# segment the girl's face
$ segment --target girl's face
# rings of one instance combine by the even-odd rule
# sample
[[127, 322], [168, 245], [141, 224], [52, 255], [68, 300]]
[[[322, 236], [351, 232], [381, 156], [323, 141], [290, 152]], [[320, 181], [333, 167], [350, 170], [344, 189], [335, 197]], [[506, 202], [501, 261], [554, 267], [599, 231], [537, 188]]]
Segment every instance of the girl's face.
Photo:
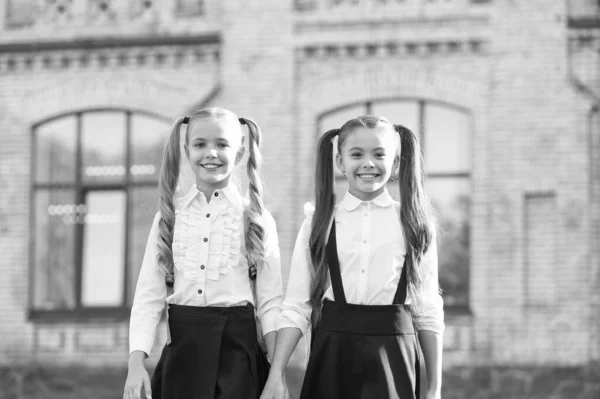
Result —
[[391, 175], [398, 167], [400, 147], [398, 134], [388, 128], [382, 127], [369, 128], [359, 127], [346, 134], [339, 152], [336, 158], [338, 167], [347, 177], [349, 184], [349, 192], [356, 197], [364, 201], [372, 200], [383, 192]]
[[234, 167], [242, 158], [244, 152], [243, 137], [239, 124], [225, 119], [219, 120], [212, 118], [201, 118], [193, 121], [189, 126], [185, 148], [186, 155], [195, 174], [197, 188], [201, 191], [213, 191], [224, 187], [228, 185]]

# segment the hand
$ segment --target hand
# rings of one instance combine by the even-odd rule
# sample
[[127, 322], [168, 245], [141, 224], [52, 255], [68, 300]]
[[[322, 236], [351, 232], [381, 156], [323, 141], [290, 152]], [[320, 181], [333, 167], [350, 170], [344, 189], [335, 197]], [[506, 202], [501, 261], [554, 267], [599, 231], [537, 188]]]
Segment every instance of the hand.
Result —
[[130, 364], [128, 374], [125, 385], [123, 399], [143, 399], [142, 394], [142, 387], [145, 394], [145, 399], [152, 399], [152, 395], [151, 390], [149, 374], [145, 368], [143, 362], [136, 364]]
[[286, 381], [285, 380], [285, 375], [277, 376], [270, 374], [267, 381], [264, 389], [259, 399], [289, 399], [289, 394]]
[[441, 399], [441, 392], [438, 390], [430, 390], [426, 392], [425, 399]]

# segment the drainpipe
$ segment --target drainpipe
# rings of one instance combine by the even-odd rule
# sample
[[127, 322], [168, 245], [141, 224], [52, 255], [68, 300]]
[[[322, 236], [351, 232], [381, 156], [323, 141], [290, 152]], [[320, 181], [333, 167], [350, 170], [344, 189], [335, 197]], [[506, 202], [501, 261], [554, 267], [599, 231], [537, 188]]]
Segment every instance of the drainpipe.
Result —
[[[588, 154], [589, 163], [588, 170], [590, 181], [588, 188], [588, 215], [593, 216], [593, 207], [592, 203], [593, 197], [593, 151], [594, 117], [600, 108], [600, 95], [588, 86], [577, 77], [573, 69], [573, 54], [572, 41], [568, 37], [567, 44], [567, 76], [569, 82], [577, 92], [590, 101], [591, 105], [586, 115], [587, 124]], [[596, 229], [594, 225], [594, 219], [591, 217], [590, 227], [588, 237], [588, 247], [591, 252], [596, 238]], [[594, 345], [592, 342], [593, 337], [598, 334], [591, 334], [588, 351], [588, 362], [593, 361]], [[589, 332], [596, 332], [600, 327], [600, 321], [595, 321], [591, 316], [589, 321], [590, 327]], [[568, 25], [571, 13], [570, 4], [572, 0], [566, 0], [566, 9], [567, 23]], [[590, 305], [590, 315], [599, 313], [594, 311], [596, 304], [592, 302]], [[596, 12], [597, 16], [600, 16], [600, 3]], [[591, 260], [595, 260], [592, 255]], [[597, 344], [600, 345], [600, 340]], [[567, 32], [569, 28], [567, 25]]]

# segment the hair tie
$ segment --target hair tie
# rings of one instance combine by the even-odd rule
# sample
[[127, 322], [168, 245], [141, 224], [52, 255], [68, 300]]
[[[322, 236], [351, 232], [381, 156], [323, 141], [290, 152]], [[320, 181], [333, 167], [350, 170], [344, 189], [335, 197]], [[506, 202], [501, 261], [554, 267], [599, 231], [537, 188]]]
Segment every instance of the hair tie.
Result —
[[244, 118], [239, 118], [238, 120], [241, 125], [246, 125], [246, 122]]
[[183, 118], [183, 122], [184, 124], [188, 124], [190, 119], [190, 117], [187, 117], [187, 116]]

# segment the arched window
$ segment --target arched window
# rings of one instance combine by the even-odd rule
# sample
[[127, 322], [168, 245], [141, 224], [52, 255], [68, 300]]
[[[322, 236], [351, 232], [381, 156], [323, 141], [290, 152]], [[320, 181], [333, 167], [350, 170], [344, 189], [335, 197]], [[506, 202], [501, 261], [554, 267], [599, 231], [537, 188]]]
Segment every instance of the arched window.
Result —
[[[321, 115], [318, 122], [320, 133], [339, 127], [348, 120], [360, 115], [371, 114], [385, 117], [392, 123], [403, 125], [419, 134], [428, 175], [425, 188], [436, 210], [440, 227], [438, 244], [440, 284], [444, 292], [445, 303], [446, 307], [467, 307], [469, 291], [469, 219], [471, 172], [471, 130], [469, 113], [462, 109], [450, 105], [419, 100], [402, 99], [400, 100], [383, 100], [352, 104], [332, 110]], [[336, 170], [336, 194], [339, 201], [347, 189], [347, 180]], [[387, 187], [392, 196], [397, 199], [399, 190], [397, 182], [390, 182]]]
[[91, 315], [95, 312], [113, 314], [115, 309], [127, 310], [131, 304], [148, 234], [157, 206], [157, 185], [164, 144], [171, 126], [165, 119], [150, 114], [125, 110], [107, 110], [80, 112], [61, 116], [39, 123], [33, 127], [32, 153], [32, 243], [30, 308], [32, 317], [54, 314], [74, 314]]

